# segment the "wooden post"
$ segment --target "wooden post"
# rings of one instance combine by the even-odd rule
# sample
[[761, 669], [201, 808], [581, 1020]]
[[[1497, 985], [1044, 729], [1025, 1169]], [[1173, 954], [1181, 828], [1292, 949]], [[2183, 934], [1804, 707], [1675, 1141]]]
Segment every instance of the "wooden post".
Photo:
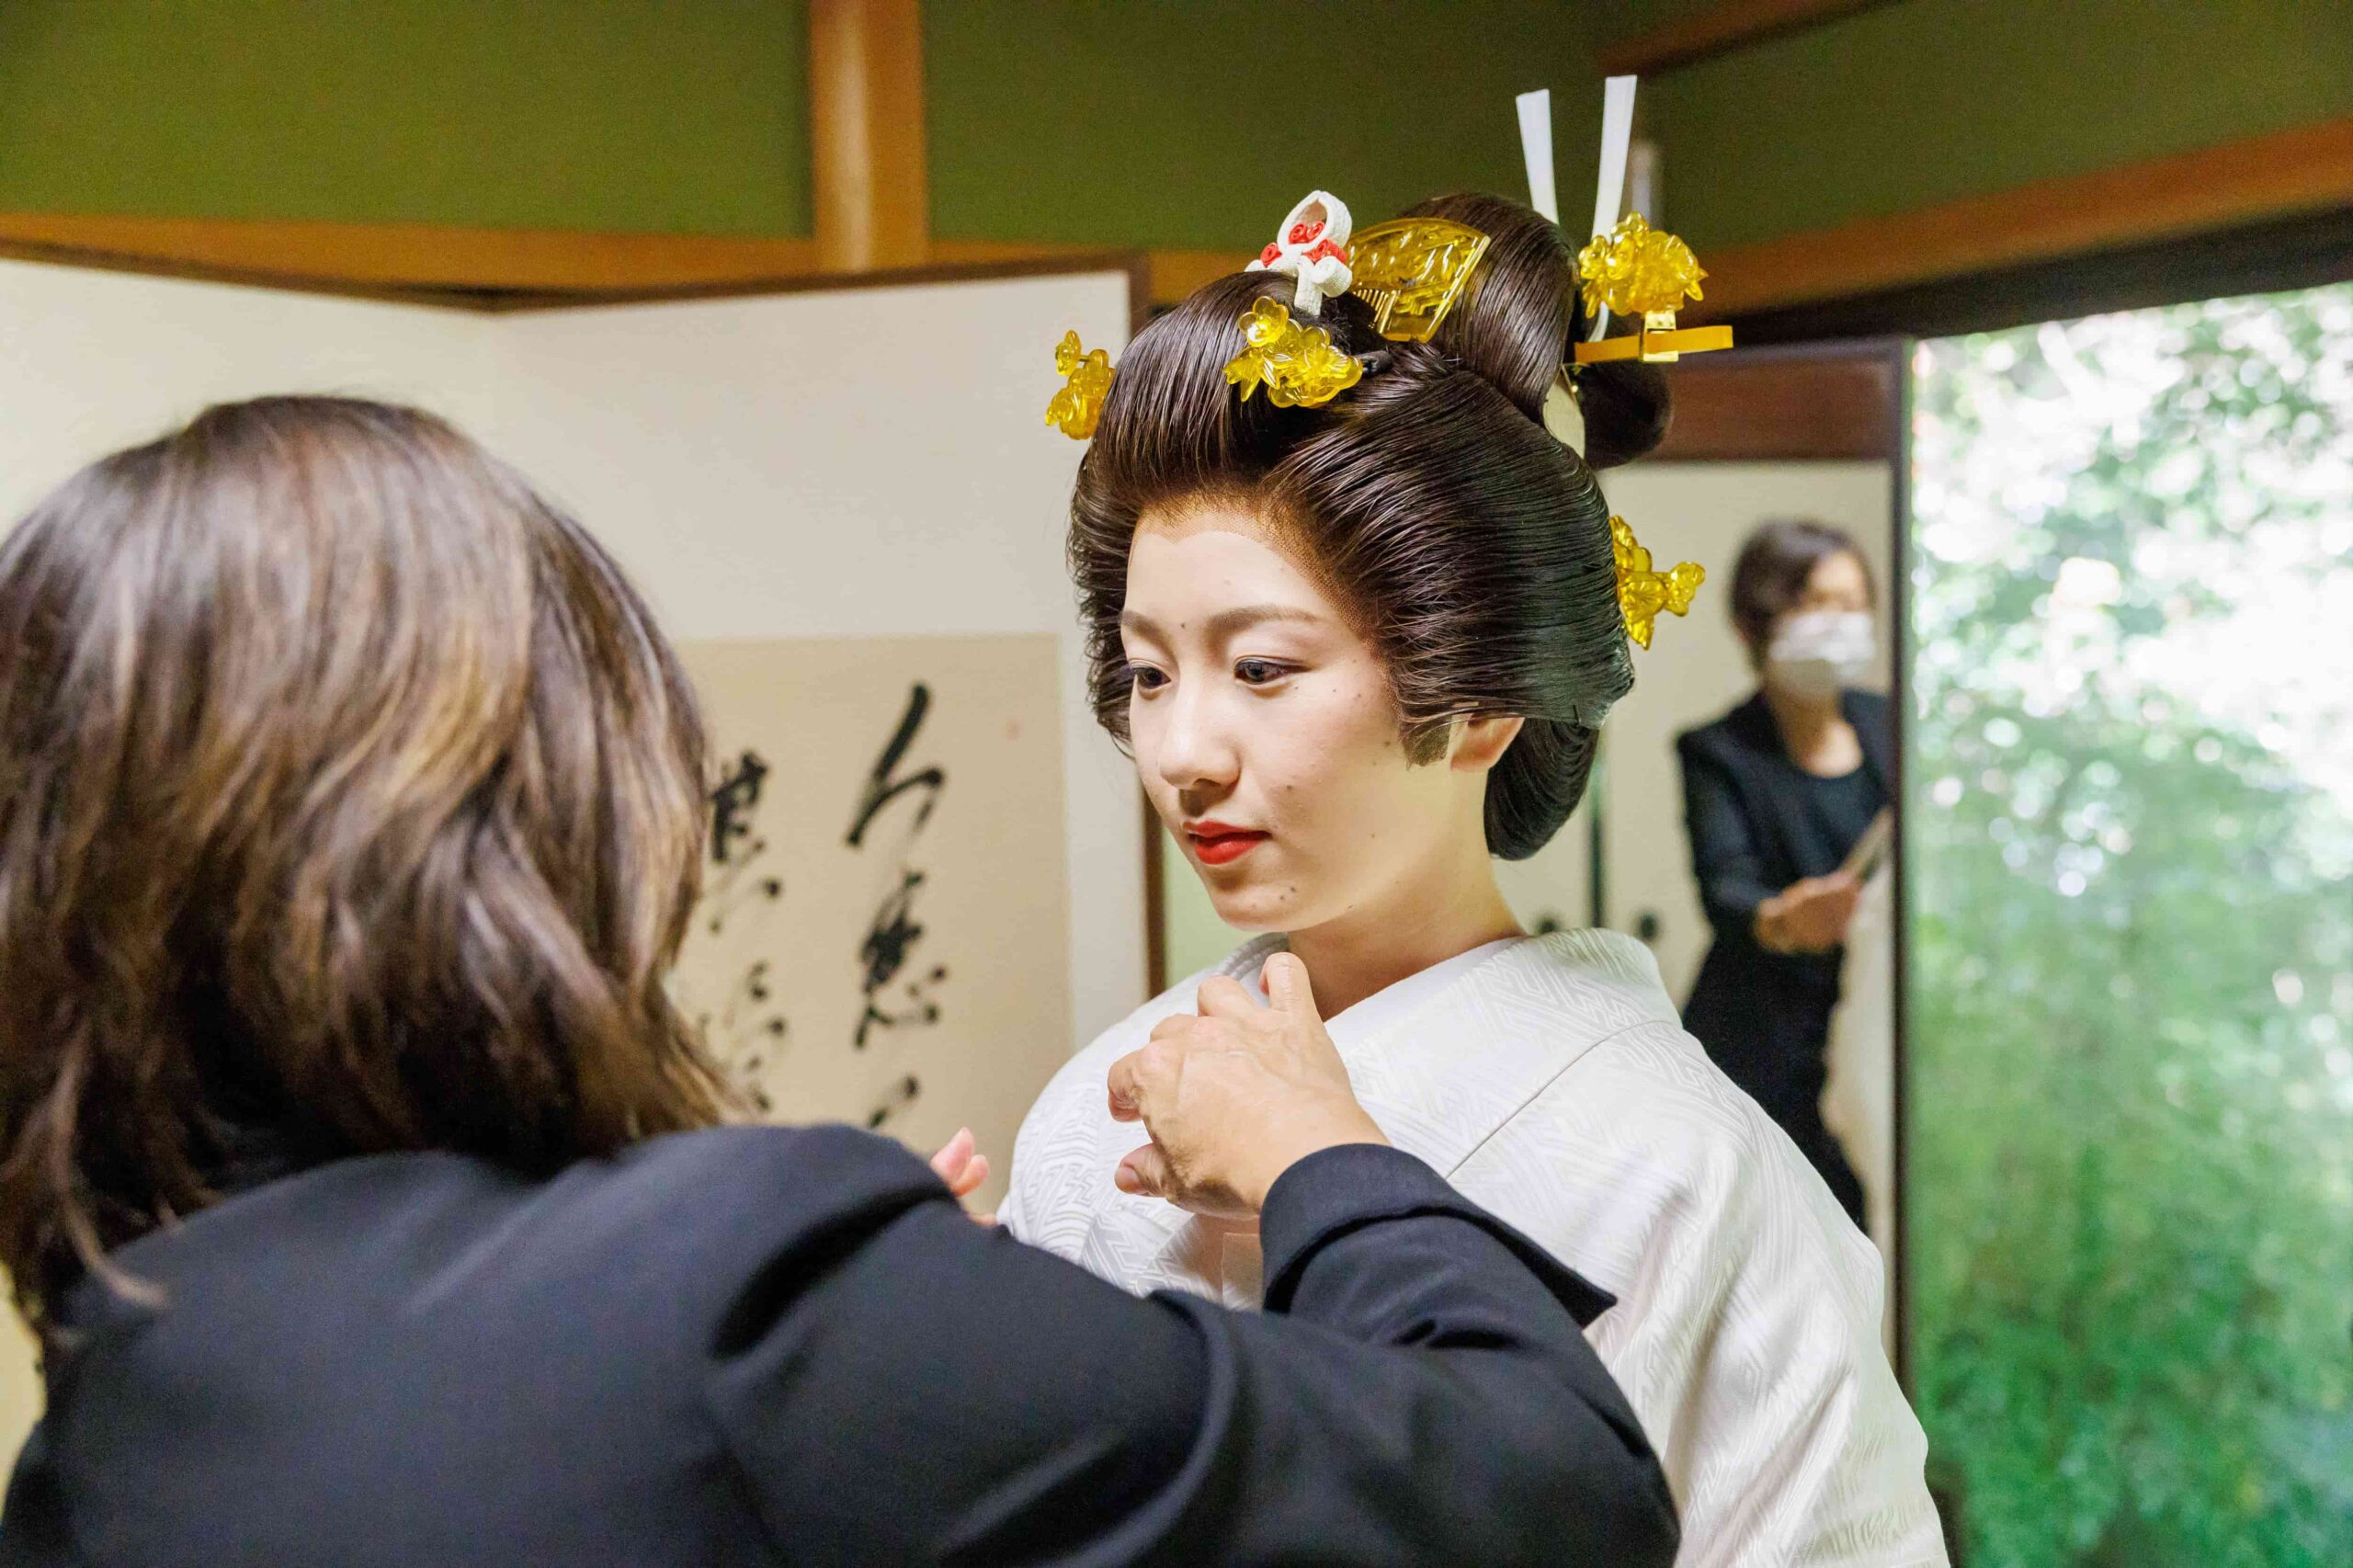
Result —
[[809, 17], [814, 228], [820, 264], [828, 272], [922, 265], [928, 256], [928, 199], [919, 0], [810, 0]]

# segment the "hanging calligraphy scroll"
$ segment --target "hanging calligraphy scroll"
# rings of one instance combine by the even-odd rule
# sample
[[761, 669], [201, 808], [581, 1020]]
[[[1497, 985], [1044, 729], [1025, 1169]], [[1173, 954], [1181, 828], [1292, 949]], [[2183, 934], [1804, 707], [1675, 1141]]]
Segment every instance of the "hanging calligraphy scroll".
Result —
[[787, 641], [689, 643], [683, 654], [705, 704], [715, 759], [702, 900], [679, 967], [676, 994], [746, 1100], [772, 1120], [842, 1119], [892, 1132], [926, 1153], [968, 1124], [1003, 1172], [1021, 1115], [1070, 1050], [1067, 913], [1056, 641], [1049, 635]]

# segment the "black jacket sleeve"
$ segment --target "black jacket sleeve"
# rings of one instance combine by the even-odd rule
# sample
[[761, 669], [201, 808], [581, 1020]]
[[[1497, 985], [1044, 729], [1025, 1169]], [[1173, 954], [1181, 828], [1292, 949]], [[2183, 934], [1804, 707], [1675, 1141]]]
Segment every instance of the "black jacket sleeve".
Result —
[[1139, 1301], [1048, 1255], [973, 1224], [943, 1193], [839, 1241], [835, 1265], [789, 1299], [764, 1300], [716, 1351], [707, 1400], [747, 1497], [785, 1557], [801, 1563], [1225, 1564], [1669, 1564], [1678, 1541], [1673, 1505], [1634, 1415], [1579, 1331], [1609, 1300], [1469, 1202], [1411, 1155], [1361, 1145], [1313, 1155], [1279, 1181], [1262, 1218], [1268, 1313], [1250, 1315], [1169, 1294]]
[[1678, 738], [1677, 749], [1682, 767], [1692, 866], [1707, 916], [1717, 937], [1755, 946], [1755, 919], [1760, 904], [1781, 890], [1768, 883], [1755, 838], [1733, 782], [1729, 763], [1696, 732]]

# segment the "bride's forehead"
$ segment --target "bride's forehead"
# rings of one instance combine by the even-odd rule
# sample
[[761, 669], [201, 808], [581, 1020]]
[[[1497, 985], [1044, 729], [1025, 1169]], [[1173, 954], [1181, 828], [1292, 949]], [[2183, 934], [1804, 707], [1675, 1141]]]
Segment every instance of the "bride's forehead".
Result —
[[1251, 509], [1227, 504], [1203, 502], [1175, 509], [1147, 511], [1139, 523], [1128, 562], [1130, 585], [1205, 585], [1216, 578], [1242, 575], [1256, 585], [1279, 584], [1293, 587], [1302, 598], [1321, 602], [1324, 597], [1316, 584], [1317, 573], [1294, 539]]
[[1204, 535], [1233, 535], [1272, 545], [1277, 532], [1262, 510], [1242, 497], [1195, 495], [1145, 508], [1137, 521], [1138, 542], [1148, 537], [1180, 542]]

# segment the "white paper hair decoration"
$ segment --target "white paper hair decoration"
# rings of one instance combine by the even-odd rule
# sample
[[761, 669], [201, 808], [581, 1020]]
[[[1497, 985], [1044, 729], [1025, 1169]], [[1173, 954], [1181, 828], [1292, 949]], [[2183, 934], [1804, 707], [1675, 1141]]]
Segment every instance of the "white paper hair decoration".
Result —
[[1302, 316], [1319, 318], [1324, 299], [1347, 292], [1354, 281], [1347, 248], [1352, 233], [1352, 218], [1344, 201], [1318, 189], [1297, 204], [1284, 221], [1275, 240], [1246, 270], [1271, 270], [1297, 279], [1292, 308]]

